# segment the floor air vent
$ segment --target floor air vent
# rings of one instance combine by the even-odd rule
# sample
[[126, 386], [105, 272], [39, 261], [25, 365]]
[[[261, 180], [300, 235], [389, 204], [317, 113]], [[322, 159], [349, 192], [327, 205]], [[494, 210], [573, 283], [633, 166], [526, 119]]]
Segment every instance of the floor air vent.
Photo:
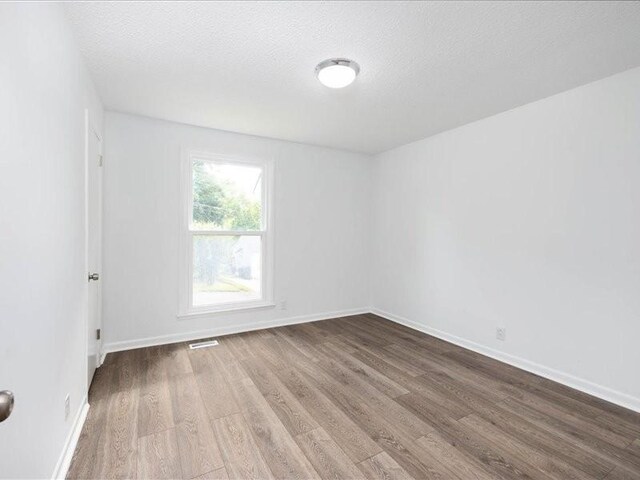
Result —
[[205, 341], [197, 342], [189, 344], [189, 348], [192, 349], [197, 349], [211, 347], [216, 346], [219, 344], [217, 340], [209, 340]]

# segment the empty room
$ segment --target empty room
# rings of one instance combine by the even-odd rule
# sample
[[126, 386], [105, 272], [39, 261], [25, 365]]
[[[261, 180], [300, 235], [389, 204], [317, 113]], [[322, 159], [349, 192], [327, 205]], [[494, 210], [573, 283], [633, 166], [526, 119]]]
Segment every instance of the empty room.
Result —
[[640, 480], [640, 1], [91, 1], [41, 2], [0, 2], [0, 479], [221, 479], [446, 480], [537, 479]]

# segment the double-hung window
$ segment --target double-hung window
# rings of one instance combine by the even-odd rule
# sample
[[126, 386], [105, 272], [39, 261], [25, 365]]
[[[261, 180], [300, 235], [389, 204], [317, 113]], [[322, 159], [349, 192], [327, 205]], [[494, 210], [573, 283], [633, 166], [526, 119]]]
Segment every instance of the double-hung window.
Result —
[[207, 153], [190, 151], [185, 153], [183, 169], [183, 191], [184, 203], [182, 228], [183, 232], [182, 239], [183, 258], [181, 271], [181, 315], [189, 315], [271, 305], [272, 251], [271, 201], [272, 177], [270, 163], [256, 160], [238, 159]]

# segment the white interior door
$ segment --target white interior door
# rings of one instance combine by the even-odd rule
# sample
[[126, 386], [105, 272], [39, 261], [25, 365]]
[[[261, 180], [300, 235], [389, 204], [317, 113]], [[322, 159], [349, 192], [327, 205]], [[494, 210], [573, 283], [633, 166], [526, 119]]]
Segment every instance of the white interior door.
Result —
[[88, 387], [93, 377], [95, 370], [99, 365], [101, 353], [101, 342], [100, 338], [101, 322], [101, 258], [102, 212], [102, 140], [87, 118], [86, 145], [86, 198], [87, 232], [88, 300], [88, 327], [87, 331], [88, 379]]

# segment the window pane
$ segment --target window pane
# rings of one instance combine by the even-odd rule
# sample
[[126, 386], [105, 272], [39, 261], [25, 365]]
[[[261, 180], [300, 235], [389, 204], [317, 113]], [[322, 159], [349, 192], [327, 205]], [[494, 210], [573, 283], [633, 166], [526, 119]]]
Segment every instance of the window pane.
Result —
[[261, 284], [261, 268], [262, 264], [261, 236], [229, 236], [193, 235], [193, 306], [199, 306], [223, 304], [262, 299]]
[[260, 230], [262, 226], [262, 168], [249, 165], [225, 165], [203, 160], [194, 159], [193, 164], [193, 229], [234, 230]]

